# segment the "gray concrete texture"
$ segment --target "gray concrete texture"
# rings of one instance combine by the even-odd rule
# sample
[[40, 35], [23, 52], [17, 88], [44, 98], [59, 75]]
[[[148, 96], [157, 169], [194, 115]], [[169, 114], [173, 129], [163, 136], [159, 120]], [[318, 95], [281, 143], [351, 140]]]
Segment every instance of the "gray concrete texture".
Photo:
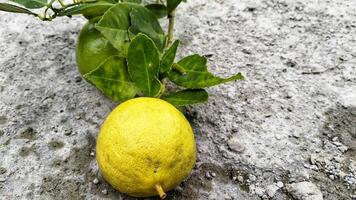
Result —
[[[188, 107], [186, 114], [194, 128], [198, 152], [197, 164], [190, 177], [176, 189], [168, 193], [170, 199], [279, 199], [317, 200], [356, 199], [356, 1], [352, 0], [238, 0], [204, 0], [188, 2], [179, 7], [176, 26], [176, 36], [183, 41], [179, 52], [181, 56], [194, 53], [210, 54], [209, 69], [220, 76], [227, 76], [242, 71], [247, 80], [209, 88], [210, 98], [209, 103]], [[4, 13], [0, 14], [0, 199], [133, 199], [117, 192], [104, 181], [98, 169], [95, 159], [95, 143], [99, 128], [106, 116], [116, 105], [83, 79], [75, 67], [74, 50], [78, 32], [85, 21], [82, 17], [62, 18], [49, 22], [42, 22], [28, 16]]]

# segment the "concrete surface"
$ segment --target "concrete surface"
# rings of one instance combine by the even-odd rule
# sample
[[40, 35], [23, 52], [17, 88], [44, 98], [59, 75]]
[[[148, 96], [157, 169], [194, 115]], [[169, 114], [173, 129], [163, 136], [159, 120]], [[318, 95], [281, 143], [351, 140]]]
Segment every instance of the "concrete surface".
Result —
[[[194, 128], [199, 152], [197, 165], [188, 180], [169, 194], [169, 199], [293, 199], [356, 199], [356, 0], [331, 0], [327, 1], [309, 0], [203, 0], [190, 1], [179, 8], [176, 34], [182, 41], [179, 55], [187, 55], [192, 53], [211, 54], [209, 68], [218, 75], [225, 76], [241, 71], [247, 77], [246, 81], [227, 84], [209, 89], [211, 95], [209, 103], [188, 108], [187, 115]], [[74, 52], [76, 37], [85, 20], [80, 17], [56, 19], [52, 22], [41, 22], [29, 16], [0, 13], [0, 199], [132, 199], [113, 190], [102, 178], [94, 158], [95, 141], [99, 128], [105, 117], [116, 105], [80, 77], [75, 65]]]

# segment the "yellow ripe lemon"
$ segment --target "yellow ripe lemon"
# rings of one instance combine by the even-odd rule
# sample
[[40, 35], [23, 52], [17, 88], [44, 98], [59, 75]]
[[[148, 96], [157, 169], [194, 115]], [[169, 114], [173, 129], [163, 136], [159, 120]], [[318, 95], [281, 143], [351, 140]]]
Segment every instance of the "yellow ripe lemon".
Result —
[[196, 162], [196, 149], [193, 132], [189, 123], [182, 113], [169, 103], [160, 99], [154, 98], [141, 97], [129, 100], [123, 103], [117, 107], [109, 114], [101, 128], [97, 141], [96, 152], [96, 158], [100, 169], [104, 178], [116, 189], [131, 196], [140, 197], [154, 196], [159, 195], [162, 199], [166, 196], [164, 191], [168, 191], [174, 188], [182, 182], [190, 173]]

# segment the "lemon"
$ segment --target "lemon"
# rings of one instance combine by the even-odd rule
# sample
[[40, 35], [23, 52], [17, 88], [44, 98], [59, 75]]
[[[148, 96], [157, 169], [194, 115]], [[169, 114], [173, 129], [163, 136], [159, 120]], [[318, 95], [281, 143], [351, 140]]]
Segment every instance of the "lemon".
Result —
[[76, 56], [76, 62], [79, 70], [82, 75], [90, 72], [98, 67], [103, 62], [108, 58], [119, 54], [119, 51], [115, 49], [107, 39], [103, 36], [102, 36], [100, 32], [95, 29], [94, 25], [97, 20], [98, 19], [94, 19], [89, 21], [84, 25], [79, 34], [76, 46], [75, 54]]
[[174, 188], [179, 184], [188, 176], [195, 164], [196, 160], [196, 149], [193, 132], [189, 123], [182, 113], [169, 103], [160, 99], [154, 98], [141, 97], [129, 100], [116, 107], [108, 116], [101, 128], [97, 141], [96, 154], [97, 161], [104, 178], [116, 189], [123, 193], [137, 197], [145, 197], [159, 195], [162, 199], [166, 196], [164, 191], [168, 191]]

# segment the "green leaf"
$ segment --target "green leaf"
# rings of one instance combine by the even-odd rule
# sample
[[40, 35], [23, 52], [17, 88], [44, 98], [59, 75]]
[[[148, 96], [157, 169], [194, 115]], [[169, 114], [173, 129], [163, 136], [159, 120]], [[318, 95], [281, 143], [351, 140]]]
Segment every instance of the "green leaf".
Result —
[[236, 80], [243, 80], [244, 78], [241, 73], [235, 75], [225, 79], [224, 78], [216, 77], [208, 71], [206, 66], [207, 62], [206, 58], [198, 55], [193, 55], [184, 58], [176, 64], [173, 64], [173, 70], [170, 71], [168, 76], [171, 81], [180, 86], [187, 88], [194, 89], [214, 86], [220, 84]]
[[34, 13], [29, 10], [26, 9], [21, 7], [5, 3], [0, 3], [0, 10], [3, 11], [17, 13], [22, 13], [36, 16], [38, 15]]
[[130, 6], [122, 3], [118, 3], [105, 12], [101, 19], [95, 26], [96, 29], [101, 32], [102, 35], [117, 49], [125, 55], [127, 54], [127, 50], [130, 42], [129, 38], [128, 31], [127, 31], [130, 26], [130, 19], [129, 14], [131, 10]]
[[121, 2], [129, 2], [134, 3], [141, 4], [142, 0], [124, 0]]
[[160, 95], [163, 91], [164, 90], [164, 86], [160, 80], [156, 77], [154, 77], [152, 84], [152, 97], [156, 97], [160, 96]]
[[165, 36], [163, 31], [157, 19], [148, 9], [141, 5], [132, 3], [119, 3], [107, 10], [100, 21], [96, 24], [95, 28], [100, 31], [103, 36], [117, 49], [125, 55], [127, 55], [127, 50], [130, 42], [130, 38], [135, 35], [139, 33], [143, 33], [149, 36], [153, 40], [154, 40], [158, 48], [163, 52], [163, 48], [165, 41]]
[[140, 33], [133, 39], [129, 47], [128, 52], [127, 60], [128, 66], [128, 71], [130, 75], [132, 80], [134, 81], [136, 85], [145, 95], [150, 96], [156, 96], [155, 91], [151, 88], [153, 88], [152, 83], [154, 79], [157, 75], [159, 70], [159, 53], [153, 41], [149, 37], [145, 35]]
[[197, 90], [187, 89], [189, 90], [178, 91], [180, 92], [168, 94], [161, 97], [161, 99], [162, 99], [176, 106], [184, 106], [192, 104], [206, 102], [208, 99], [208, 93], [203, 89], [195, 89]]
[[10, 0], [21, 5], [25, 6], [26, 8], [33, 9], [41, 8], [46, 6], [47, 4], [47, 0]]
[[167, 7], [168, 11], [167, 9], [168, 13], [169, 13], [178, 7], [178, 5], [183, 1], [181, 0], [167, 0]]
[[157, 18], [162, 18], [167, 16], [168, 15], [167, 8], [165, 5], [159, 4], [151, 4], [144, 6], [151, 11]]
[[118, 3], [118, 0], [100, 0], [98, 1], [103, 1], [114, 4]]
[[116, 101], [122, 101], [133, 98], [137, 94], [138, 90], [134, 83], [130, 80], [129, 75], [127, 69], [125, 58], [117, 56], [112, 56], [105, 61], [96, 69], [84, 75], [84, 78], [93, 84], [107, 96], [111, 98]]
[[99, 2], [90, 3], [86, 3], [80, 4], [76, 6], [67, 8], [59, 13], [58, 16], [68, 16], [82, 14], [89, 19], [94, 18], [94, 17], [103, 15], [106, 11], [114, 5], [114, 4], [104, 1], [97, 1]]
[[151, 38], [155, 43], [160, 52], [163, 52], [164, 47], [165, 43], [165, 37], [164, 32], [161, 27], [156, 16], [152, 13], [146, 8], [142, 6], [138, 6], [134, 8], [133, 8], [130, 14], [131, 22], [132, 24], [130, 28], [131, 32], [135, 34], [142, 33], [143, 33]]
[[171, 67], [174, 62], [174, 61], [176, 54], [179, 43], [180, 43], [179, 40], [176, 40], [167, 51], [165, 51], [161, 60], [160, 71], [162, 74], [170, 71]]
[[130, 40], [132, 40], [136, 35], [138, 31], [134, 29], [136, 28], [132, 26], [128, 29], [128, 32]]

